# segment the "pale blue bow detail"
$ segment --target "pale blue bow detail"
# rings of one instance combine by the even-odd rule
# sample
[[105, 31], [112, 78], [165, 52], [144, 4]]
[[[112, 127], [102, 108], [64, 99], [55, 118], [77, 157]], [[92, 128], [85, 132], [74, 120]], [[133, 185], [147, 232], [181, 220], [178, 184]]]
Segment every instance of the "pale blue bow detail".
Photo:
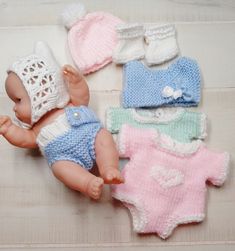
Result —
[[171, 87], [170, 86], [166, 86], [162, 91], [162, 95], [164, 98], [168, 98], [172, 99], [177, 100], [177, 99], [182, 97], [185, 101], [190, 101], [192, 100], [192, 96], [187, 90], [185, 87], [180, 88], [175, 90]]

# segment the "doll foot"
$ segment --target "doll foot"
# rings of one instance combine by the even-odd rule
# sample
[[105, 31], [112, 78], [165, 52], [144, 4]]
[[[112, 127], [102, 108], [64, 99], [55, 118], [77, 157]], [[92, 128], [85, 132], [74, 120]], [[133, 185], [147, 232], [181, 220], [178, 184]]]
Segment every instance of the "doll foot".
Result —
[[104, 182], [102, 178], [96, 177], [90, 180], [88, 184], [87, 191], [88, 196], [89, 196], [94, 199], [99, 199], [101, 195], [102, 189]]
[[108, 184], [119, 184], [124, 182], [124, 178], [121, 175], [120, 171], [118, 169], [114, 168], [109, 168], [103, 173], [102, 178], [103, 178], [105, 183]]

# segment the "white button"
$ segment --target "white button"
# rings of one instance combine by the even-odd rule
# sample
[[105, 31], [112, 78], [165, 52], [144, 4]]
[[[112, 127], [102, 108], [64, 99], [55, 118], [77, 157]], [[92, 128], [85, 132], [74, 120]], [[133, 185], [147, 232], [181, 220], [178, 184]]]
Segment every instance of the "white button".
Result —
[[74, 114], [75, 119], [76, 118], [80, 117], [79, 116], [79, 115], [76, 111]]

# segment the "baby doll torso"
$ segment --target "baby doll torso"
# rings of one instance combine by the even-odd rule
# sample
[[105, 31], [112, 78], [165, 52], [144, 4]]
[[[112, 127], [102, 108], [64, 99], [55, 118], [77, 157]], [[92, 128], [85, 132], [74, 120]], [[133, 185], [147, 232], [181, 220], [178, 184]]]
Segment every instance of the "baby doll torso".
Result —
[[[41, 129], [48, 125], [52, 123], [61, 115], [65, 112], [65, 108], [61, 108], [63, 109], [54, 109], [49, 112], [41, 118], [38, 122], [33, 125], [32, 129], [34, 132], [37, 139], [38, 134], [40, 133]], [[67, 107], [73, 106], [70, 102]]]

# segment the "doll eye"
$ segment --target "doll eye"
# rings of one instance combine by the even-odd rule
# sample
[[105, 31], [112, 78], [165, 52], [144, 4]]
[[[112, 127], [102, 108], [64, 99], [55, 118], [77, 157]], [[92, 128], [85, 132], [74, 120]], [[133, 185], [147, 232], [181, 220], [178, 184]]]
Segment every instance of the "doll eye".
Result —
[[21, 102], [21, 98], [17, 98], [16, 100], [17, 102]]

